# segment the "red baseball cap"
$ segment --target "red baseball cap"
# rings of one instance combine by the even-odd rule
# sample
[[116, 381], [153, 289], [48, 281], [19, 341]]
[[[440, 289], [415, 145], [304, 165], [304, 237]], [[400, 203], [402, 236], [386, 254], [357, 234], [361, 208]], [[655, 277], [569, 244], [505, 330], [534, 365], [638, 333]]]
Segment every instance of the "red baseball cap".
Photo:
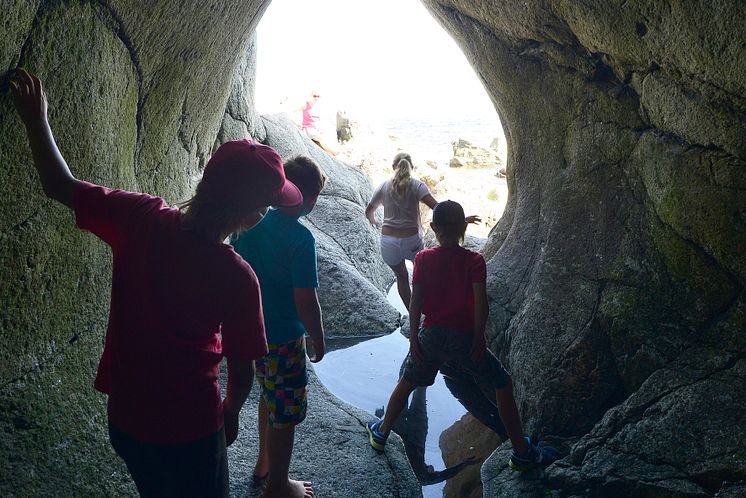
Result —
[[279, 154], [271, 147], [247, 139], [225, 142], [216, 150], [205, 167], [199, 189], [217, 198], [223, 199], [236, 205], [243, 205], [250, 207], [272, 206], [291, 207], [299, 205], [303, 202], [302, 194], [294, 184], [286, 179], [282, 160]]

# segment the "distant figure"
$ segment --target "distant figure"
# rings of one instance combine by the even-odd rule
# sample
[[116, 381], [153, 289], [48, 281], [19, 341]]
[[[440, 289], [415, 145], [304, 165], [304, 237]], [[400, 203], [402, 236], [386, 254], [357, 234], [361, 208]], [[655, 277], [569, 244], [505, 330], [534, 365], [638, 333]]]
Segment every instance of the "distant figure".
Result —
[[[379, 184], [365, 210], [366, 217], [372, 225], [378, 227], [379, 223], [375, 217], [375, 212], [379, 206], [384, 205], [384, 220], [382, 225], [380, 246], [383, 259], [395, 274], [398, 292], [405, 307], [409, 309], [411, 292], [405, 260], [414, 261], [415, 256], [423, 247], [422, 230], [419, 207], [420, 201], [432, 209], [437, 203], [426, 185], [418, 179], [412, 177], [413, 167], [411, 156], [404, 151], [394, 155], [392, 166], [395, 176]], [[469, 216], [466, 221], [473, 224], [481, 221], [478, 216]]]
[[[302, 202], [301, 192], [285, 178], [281, 158], [274, 149], [245, 139], [222, 144], [208, 162], [193, 198], [180, 210], [168, 206], [163, 199], [146, 194], [112, 189], [75, 179], [57, 147], [47, 119], [47, 101], [39, 78], [19, 68], [10, 83], [16, 108], [26, 127], [35, 165], [46, 195], [74, 211], [77, 227], [91, 232], [112, 248], [113, 266], [110, 313], [104, 347], [94, 387], [108, 396], [107, 412], [110, 441], [117, 454], [123, 459], [142, 497], [229, 497], [227, 447], [238, 437], [239, 413], [252, 386], [254, 375], [253, 360], [267, 353], [258, 281], [250, 266], [224, 241], [231, 232], [250, 228], [261, 220], [269, 205], [296, 206]], [[225, 399], [221, 399], [218, 370], [223, 357], [227, 358], [228, 379]]]
[[270, 353], [256, 361], [257, 379], [262, 391], [258, 412], [259, 452], [253, 475], [254, 484], [260, 487], [266, 479], [265, 498], [306, 498], [313, 495], [311, 483], [288, 479], [288, 473], [294, 440], [294, 428], [306, 418], [307, 398], [307, 382], [305, 332], [311, 337], [314, 353], [311, 362], [319, 362], [326, 352], [321, 312], [316, 290], [318, 285], [316, 249], [313, 234], [297, 220], [311, 212], [327, 179], [316, 163], [306, 156], [298, 156], [285, 162], [285, 176], [298, 187], [303, 195], [303, 203], [299, 207], [271, 209], [257, 226], [234, 237], [232, 242], [236, 250], [255, 270], [261, 285], [263, 310]]
[[[486, 264], [482, 256], [461, 246], [467, 225], [462, 206], [452, 201], [444, 201], [435, 206], [431, 225], [440, 246], [419, 252], [415, 258], [412, 296], [410, 304], [410, 348], [403, 373], [389, 400], [383, 419], [367, 422], [366, 427], [371, 447], [383, 452], [390, 431], [396, 419], [406, 405], [409, 395], [419, 386], [431, 386], [441, 366], [454, 364], [472, 376], [477, 383], [490, 386], [495, 390], [499, 413], [513, 448], [509, 463], [510, 468], [520, 471], [551, 464], [560, 456], [555, 448], [538, 446], [530, 437], [524, 436], [520, 418], [513, 394], [511, 378], [497, 359], [487, 348], [484, 332], [488, 313], [486, 286]], [[425, 318], [420, 330], [420, 318], [424, 312]]]
[[307, 134], [309, 138], [320, 146], [324, 150], [332, 156], [338, 155], [338, 148], [329, 143], [321, 129], [320, 125], [321, 118], [316, 107], [321, 96], [319, 92], [315, 90], [311, 92], [309, 99], [302, 106], [295, 110], [302, 113], [301, 129]]

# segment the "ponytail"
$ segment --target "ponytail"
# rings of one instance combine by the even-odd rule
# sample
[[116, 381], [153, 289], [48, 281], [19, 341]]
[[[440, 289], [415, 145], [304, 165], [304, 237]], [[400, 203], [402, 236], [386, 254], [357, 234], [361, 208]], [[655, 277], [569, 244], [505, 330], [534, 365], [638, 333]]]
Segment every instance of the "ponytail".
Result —
[[413, 167], [412, 168], [411, 157], [406, 153], [398, 153], [394, 159], [394, 163], [396, 171], [391, 184], [394, 197], [401, 199], [407, 194], [411, 181], [411, 174]]

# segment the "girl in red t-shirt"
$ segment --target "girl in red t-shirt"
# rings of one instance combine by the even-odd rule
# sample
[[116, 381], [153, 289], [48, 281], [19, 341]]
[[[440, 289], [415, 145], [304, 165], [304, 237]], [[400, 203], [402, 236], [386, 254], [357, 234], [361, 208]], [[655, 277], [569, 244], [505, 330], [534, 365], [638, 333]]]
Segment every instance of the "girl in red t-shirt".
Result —
[[[514, 396], [510, 377], [493, 353], [486, 348], [485, 327], [488, 314], [486, 287], [486, 265], [482, 256], [461, 246], [467, 225], [463, 209], [457, 202], [445, 201], [434, 206], [432, 226], [440, 246], [419, 252], [415, 258], [412, 294], [410, 305], [410, 351], [406, 359], [403, 373], [389, 400], [383, 420], [371, 421], [366, 426], [371, 446], [378, 451], [383, 451], [390, 429], [416, 387], [432, 385], [439, 369], [445, 365], [452, 366], [472, 377], [479, 386], [495, 389], [499, 413], [513, 448], [509, 464], [512, 469], [519, 470], [548, 465], [559, 457], [555, 448], [538, 446], [532, 439], [524, 435]], [[425, 319], [420, 330], [420, 318], [424, 311]]]

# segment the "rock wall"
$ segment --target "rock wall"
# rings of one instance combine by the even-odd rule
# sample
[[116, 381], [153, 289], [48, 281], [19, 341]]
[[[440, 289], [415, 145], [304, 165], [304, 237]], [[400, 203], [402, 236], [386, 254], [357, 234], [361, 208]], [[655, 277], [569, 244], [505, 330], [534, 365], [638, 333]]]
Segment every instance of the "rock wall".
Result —
[[[509, 207], [487, 242], [491, 314], [490, 343], [512, 369], [516, 392], [528, 431], [564, 437], [571, 455], [547, 471], [547, 481], [532, 491], [542, 497], [545, 486], [593, 496], [711, 496], [727, 482], [746, 479], [746, 456], [740, 436], [746, 429], [745, 411], [746, 323], [744, 289], [746, 278], [746, 91], [745, 4], [736, 1], [700, 2], [491, 1], [423, 0], [461, 46], [497, 107], [508, 143]], [[485, 496], [530, 496], [527, 489], [499, 473], [505, 460], [498, 459], [482, 474], [494, 479]]]
[[[92, 236], [76, 230], [71, 214], [42, 195], [23, 130], [7, 91], [12, 68], [20, 65], [41, 75], [50, 100], [50, 120], [61, 150], [77, 177], [115, 187], [151, 192], [173, 203], [186, 200], [214, 147], [226, 139], [249, 136], [278, 147], [284, 155], [312, 151], [314, 146], [299, 135], [286, 139], [294, 127], [259, 118], [253, 109], [254, 51], [251, 34], [270, 1], [186, 2], [141, 2], [133, 0], [11, 1], [0, 16], [0, 276], [0, 396], [0, 460], [7, 462], [0, 474], [0, 495], [122, 496], [135, 492], [125, 469], [109, 447], [106, 431], [105, 397], [94, 392], [92, 385], [102, 345], [108, 312], [110, 257], [108, 248]], [[332, 180], [309, 223], [330, 228], [314, 230], [319, 240], [323, 290], [322, 299], [328, 328], [351, 335], [379, 334], [395, 327], [399, 314], [385, 302], [382, 291], [390, 277], [375, 250], [375, 235], [365, 222], [361, 207], [370, 195], [370, 186], [360, 174], [316, 154]], [[355, 320], [346, 320], [343, 296], [349, 294], [355, 298]]]

